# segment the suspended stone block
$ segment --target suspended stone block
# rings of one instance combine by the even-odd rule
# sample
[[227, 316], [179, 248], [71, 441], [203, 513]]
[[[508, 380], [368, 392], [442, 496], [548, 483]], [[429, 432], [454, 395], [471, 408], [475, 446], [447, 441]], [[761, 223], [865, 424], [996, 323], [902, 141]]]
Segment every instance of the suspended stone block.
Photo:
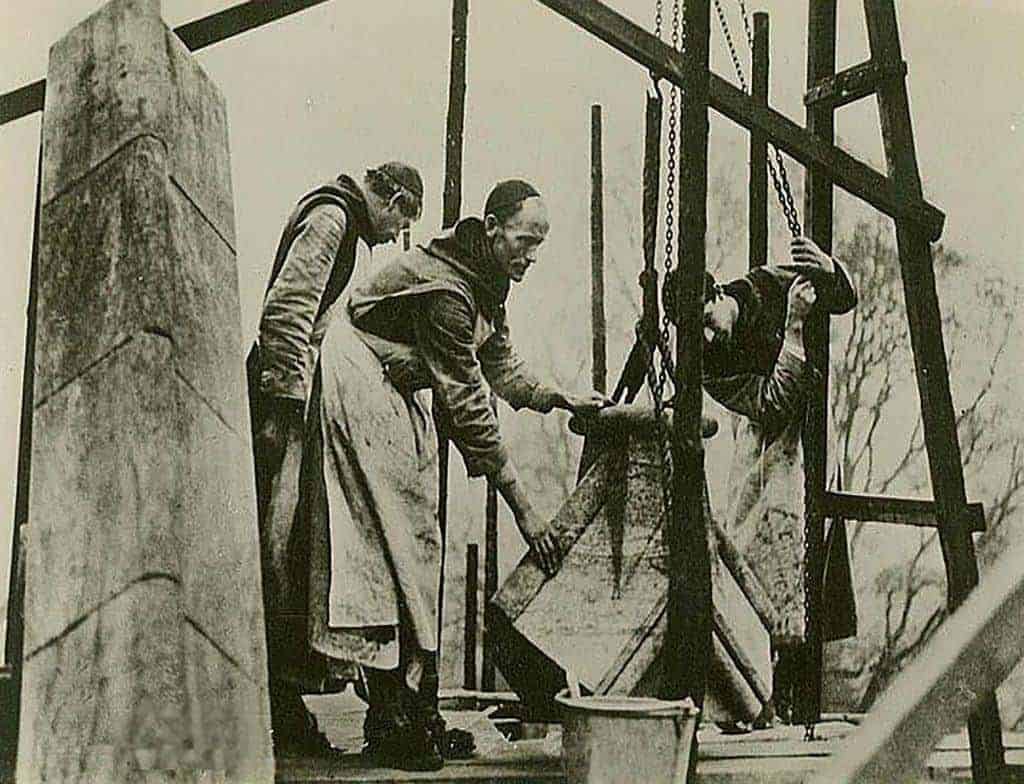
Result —
[[244, 374], [225, 105], [216, 88], [161, 19], [155, 0], [114, 0], [73, 30], [52, 48], [43, 129], [43, 169], [31, 482], [26, 540], [25, 644], [17, 781], [208, 781], [271, 782], [273, 778], [255, 495]]
[[[633, 427], [633, 432], [612, 442], [553, 520], [566, 555], [556, 575], [547, 580], [529, 553], [501, 587], [488, 609], [488, 640], [505, 677], [529, 705], [542, 713], [550, 710], [550, 697], [565, 685], [566, 672], [572, 672], [586, 692], [657, 697], [660, 689], [668, 588], [665, 547], [661, 536], [664, 513], [661, 459], [656, 434]], [[757, 716], [771, 695], [770, 631], [774, 611], [749, 568], [723, 532], [712, 523], [712, 571], [714, 614], [713, 653], [705, 718], [750, 720]]]

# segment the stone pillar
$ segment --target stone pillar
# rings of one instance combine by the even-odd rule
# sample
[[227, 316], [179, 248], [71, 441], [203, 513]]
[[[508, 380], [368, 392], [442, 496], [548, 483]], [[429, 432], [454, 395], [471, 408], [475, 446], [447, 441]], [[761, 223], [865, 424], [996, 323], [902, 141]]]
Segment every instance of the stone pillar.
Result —
[[273, 780], [256, 512], [243, 362], [225, 101], [183, 45], [161, 22], [159, 0], [113, 0], [66, 35], [51, 49], [44, 120], [32, 463], [26, 567], [24, 674], [17, 776], [20, 784], [41, 781], [212, 781], [269, 782]]

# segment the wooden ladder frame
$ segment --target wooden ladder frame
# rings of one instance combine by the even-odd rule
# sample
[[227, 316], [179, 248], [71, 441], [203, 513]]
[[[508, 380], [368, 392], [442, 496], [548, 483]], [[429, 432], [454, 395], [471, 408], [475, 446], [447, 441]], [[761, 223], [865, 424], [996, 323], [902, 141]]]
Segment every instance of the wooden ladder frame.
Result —
[[[899, 257], [930, 476], [935, 498], [934, 513], [947, 576], [947, 602], [952, 613], [978, 583], [979, 575], [971, 532], [978, 529], [978, 508], [967, 501], [929, 238], [918, 225], [902, 216], [894, 216]], [[889, 179], [910, 199], [923, 199], [906, 84], [907, 67], [902, 55], [894, 0], [863, 0], [871, 59], [841, 73], [835, 73], [836, 29], [836, 0], [811, 0], [808, 24], [807, 92], [805, 96], [808, 130], [831, 144], [834, 138], [834, 111], [842, 105], [875, 94]], [[804, 431], [809, 510], [812, 526], [813, 599], [820, 605], [826, 489], [827, 378], [814, 396]], [[973, 773], [976, 781], [992, 781], [1004, 767], [1001, 728], [995, 694], [988, 692], [968, 721]], [[813, 167], [807, 171], [804, 210], [808, 236], [829, 252], [833, 233], [832, 186], [827, 170]], [[813, 608], [810, 641], [812, 659], [804, 702], [813, 710], [820, 708], [823, 610], [820, 606]], [[812, 350], [828, 368], [828, 324], [816, 324], [811, 334]], [[901, 500], [876, 499], [877, 512], [888, 513], [898, 521], [906, 506]], [[832, 507], [838, 506], [850, 496], [827, 494]]]
[[[677, 338], [677, 412], [673, 436], [676, 499], [675, 517], [667, 533], [676, 584], [673, 595], [687, 595], [687, 604], [670, 607], [669, 637], [681, 653], [671, 687], [700, 701], [705, 686], [710, 605], [705, 578], [706, 529], [690, 488], [703, 486], [703, 455], [696, 431], [701, 410], [699, 353], [679, 350], [686, 345], [699, 345], [700, 301], [705, 258], [708, 108], [713, 108], [749, 130], [760, 145], [767, 139], [806, 166], [804, 217], [808, 236], [830, 253], [833, 239], [833, 188], [838, 185], [894, 218], [934, 502], [827, 491], [826, 484], [828, 408], [828, 377], [824, 377], [811, 398], [803, 432], [807, 509], [810, 525], [811, 623], [805, 648], [806, 684], [797, 710], [808, 723], [820, 717], [822, 653], [824, 523], [829, 517], [937, 527], [946, 568], [950, 610], [957, 608], [979, 581], [972, 532], [984, 529], [983, 511], [966, 498], [930, 244], [940, 236], [945, 216], [924, 200], [918, 170], [894, 0], [864, 0], [871, 59], [840, 73], [835, 72], [836, 0], [809, 0], [806, 129], [768, 107], [766, 95], [748, 96], [712, 72], [708, 66], [709, 0], [687, 0], [684, 7], [685, 51], [679, 52], [597, 0], [538, 0], [686, 92], [680, 123], [680, 202], [678, 302], [686, 303]], [[884, 176], [834, 146], [834, 112], [839, 106], [876, 94], [889, 176]], [[1001, 728], [994, 692], [985, 693], [969, 720], [973, 777], [978, 781], [999, 781], [1004, 770]], [[822, 316], [809, 330], [809, 352], [819, 366], [828, 368], [828, 318]]]

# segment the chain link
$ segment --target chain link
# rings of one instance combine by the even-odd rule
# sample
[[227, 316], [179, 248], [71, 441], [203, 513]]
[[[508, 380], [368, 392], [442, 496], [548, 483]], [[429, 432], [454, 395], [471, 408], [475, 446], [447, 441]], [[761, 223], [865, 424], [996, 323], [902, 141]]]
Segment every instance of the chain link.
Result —
[[[771, 177], [790, 230], [794, 238], [802, 233], [781, 151], [775, 145], [771, 145], [774, 152], [775, 166], [770, 158], [766, 159]], [[812, 612], [811, 606], [812, 588], [814, 584], [812, 577], [812, 563], [810, 546], [811, 538], [811, 517], [805, 514], [803, 537], [803, 618], [805, 639], [810, 639], [811, 620]], [[715, 4], [721, 26], [731, 53], [735, 69], [743, 90], [747, 92], [743, 71], [719, 0], [715, 0]], [[745, 0], [738, 0], [749, 47], [753, 52], [753, 35]], [[814, 720], [806, 725], [805, 740], [814, 739]]]
[[[790, 232], [793, 237], [798, 237], [802, 232], [798, 214], [794, 202], [782, 153], [774, 144], [768, 143], [774, 154], [775, 162], [770, 156], [766, 161], [775, 192], [784, 215]], [[720, 0], [714, 0], [717, 17], [728, 47], [736, 75], [742, 90], [746, 93], [750, 93], [742, 64], [736, 47]], [[739, 0], [749, 48], [753, 50], [753, 36], [745, 3]]]
[[[666, 404], [665, 393], [669, 377], [674, 378], [674, 366], [671, 350], [671, 319], [662, 307], [662, 319], [655, 336], [655, 345], [650, 346], [651, 352], [647, 375], [647, 379], [653, 401], [659, 432], [660, 459], [665, 520], [670, 520], [673, 506], [672, 482], [671, 439], [665, 415]], [[666, 183], [664, 281], [668, 282], [673, 266], [673, 256], [676, 233], [676, 193], [677, 177], [676, 168], [678, 133], [678, 112], [683, 95], [678, 86], [673, 85], [670, 95], [666, 163]], [[670, 39], [673, 49], [681, 52], [682, 29], [680, 0], [673, 0]], [[662, 0], [657, 0], [656, 7], [655, 26], [657, 37], [662, 38], [663, 14]]]

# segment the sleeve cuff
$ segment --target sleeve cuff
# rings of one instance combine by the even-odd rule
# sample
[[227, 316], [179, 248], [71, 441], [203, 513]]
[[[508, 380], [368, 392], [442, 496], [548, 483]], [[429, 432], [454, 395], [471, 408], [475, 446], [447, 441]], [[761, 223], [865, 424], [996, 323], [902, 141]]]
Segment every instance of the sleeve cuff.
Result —
[[515, 468], [511, 466], [511, 461], [504, 445], [499, 445], [495, 450], [485, 455], [470, 456], [463, 452], [463, 456], [468, 477], [473, 478], [485, 476], [495, 481], [511, 468], [514, 477]]
[[277, 372], [267, 369], [262, 372], [260, 378], [260, 390], [266, 396], [272, 398], [284, 398], [293, 399], [303, 403], [308, 397], [305, 381], [299, 376]]

